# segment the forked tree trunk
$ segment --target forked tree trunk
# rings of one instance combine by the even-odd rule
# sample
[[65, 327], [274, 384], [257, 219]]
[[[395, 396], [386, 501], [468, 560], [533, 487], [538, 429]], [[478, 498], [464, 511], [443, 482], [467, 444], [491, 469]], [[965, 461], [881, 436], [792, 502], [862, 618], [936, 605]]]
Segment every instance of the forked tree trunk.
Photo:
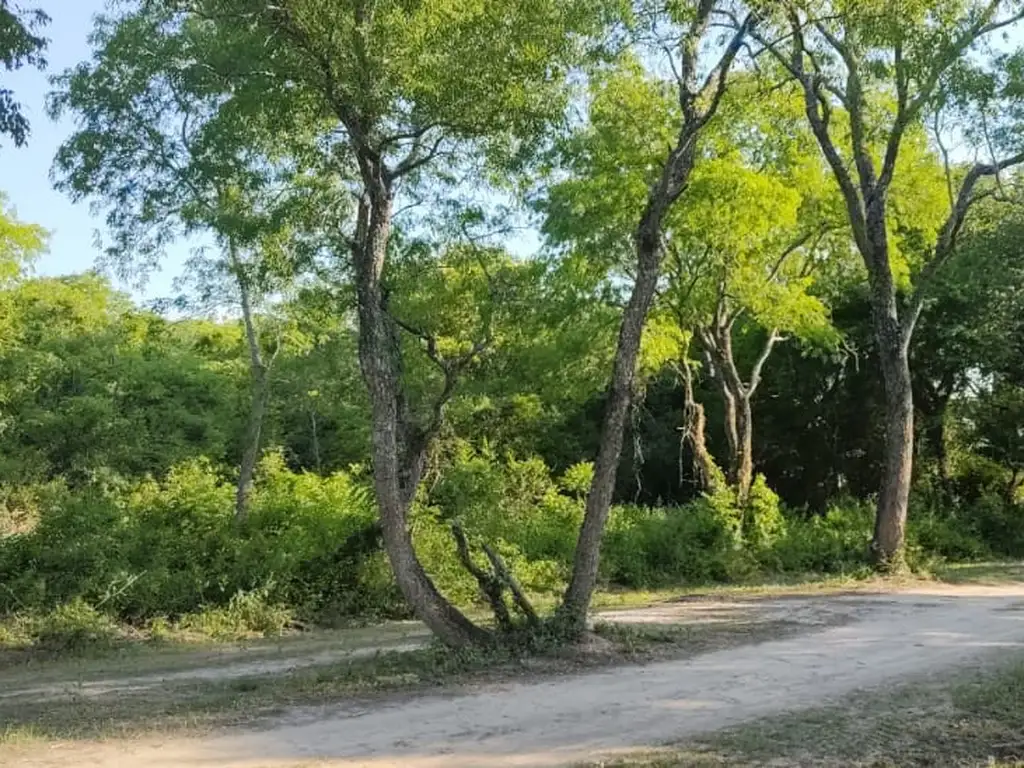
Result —
[[636, 274], [632, 292], [622, 318], [594, 473], [575, 552], [572, 575], [557, 616], [558, 627], [571, 637], [581, 637], [586, 628], [586, 615], [597, 583], [601, 541], [612, 501], [627, 415], [631, 399], [642, 334], [660, 275], [663, 252], [663, 224], [665, 216], [687, 187], [696, 160], [697, 142], [700, 133], [717, 109], [726, 86], [726, 77], [746, 35], [747, 21], [737, 30], [711, 75], [701, 75], [698, 64], [700, 49], [716, 6], [716, 0], [700, 0], [696, 6], [694, 19], [679, 41], [679, 98], [683, 119], [676, 141], [663, 165], [658, 179], [652, 186], [634, 237], [636, 253]]
[[408, 514], [421, 478], [426, 446], [417, 444], [407, 420], [402, 392], [401, 367], [398, 331], [386, 308], [381, 282], [390, 232], [393, 200], [389, 184], [378, 168], [379, 177], [367, 180], [367, 190], [360, 202], [356, 241], [353, 247], [357, 285], [360, 365], [371, 403], [373, 474], [384, 544], [400, 590], [417, 617], [445, 644], [455, 648], [485, 642], [490, 635], [470, 621], [439, 592], [417, 557], [408, 523]]

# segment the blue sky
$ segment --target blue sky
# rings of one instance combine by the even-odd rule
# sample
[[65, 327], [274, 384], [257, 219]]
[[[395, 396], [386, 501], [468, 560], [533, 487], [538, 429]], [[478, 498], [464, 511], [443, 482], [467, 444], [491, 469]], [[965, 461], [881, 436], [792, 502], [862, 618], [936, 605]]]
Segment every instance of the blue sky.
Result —
[[[30, 68], [0, 75], [5, 86], [11, 88], [30, 119], [32, 130], [28, 145], [19, 149], [6, 139], [0, 147], [0, 190], [6, 194], [21, 220], [42, 225], [51, 232], [49, 252], [35, 265], [37, 274], [55, 275], [79, 272], [92, 268], [98, 252], [95, 243], [95, 232], [103, 227], [102, 217], [93, 217], [87, 203], [73, 204], [64, 194], [53, 189], [48, 175], [56, 149], [73, 131], [74, 123], [66, 118], [58, 123], [51, 122], [45, 112], [45, 96], [49, 89], [48, 77], [89, 58], [90, 52], [87, 38], [92, 28], [92, 17], [104, 10], [106, 0], [36, 0], [30, 5], [44, 9], [53, 19], [44, 34], [51, 40], [48, 52], [49, 68], [45, 74]], [[169, 295], [171, 282], [187, 255], [187, 248], [183, 246], [168, 254], [161, 272], [152, 276], [143, 291], [133, 291], [139, 299]]]

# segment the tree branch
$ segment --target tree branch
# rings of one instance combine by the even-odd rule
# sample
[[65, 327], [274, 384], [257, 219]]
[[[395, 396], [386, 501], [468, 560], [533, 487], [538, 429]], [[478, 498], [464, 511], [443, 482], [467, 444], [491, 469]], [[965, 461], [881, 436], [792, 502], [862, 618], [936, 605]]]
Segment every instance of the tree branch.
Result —
[[1024, 163], [1024, 151], [994, 163], [976, 164], [968, 171], [957, 197], [956, 202], [941, 230], [931, 260], [921, 271], [907, 311], [901, 324], [901, 331], [908, 341], [922, 310], [927, 294], [936, 275], [953, 255], [968, 212], [980, 196], [975, 194], [975, 188], [978, 182], [984, 178], [996, 176], [1008, 168]]

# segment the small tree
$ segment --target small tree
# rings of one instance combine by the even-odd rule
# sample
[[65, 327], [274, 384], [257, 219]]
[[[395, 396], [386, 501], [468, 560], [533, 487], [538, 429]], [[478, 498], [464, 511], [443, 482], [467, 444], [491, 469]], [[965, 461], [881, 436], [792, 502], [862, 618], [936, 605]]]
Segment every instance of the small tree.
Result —
[[[59, 186], [77, 200], [90, 199], [105, 211], [112, 242], [105, 255], [108, 264], [125, 274], [145, 273], [157, 263], [171, 240], [184, 235], [213, 237], [217, 256], [204, 249], [188, 264], [193, 273], [180, 285], [192, 289], [177, 304], [207, 311], [226, 308], [241, 315], [249, 366], [251, 397], [237, 485], [235, 516], [245, 520], [270, 394], [270, 371], [279, 345], [265, 351], [260, 340], [259, 313], [269, 299], [294, 282], [317, 247], [310, 235], [311, 199], [336, 206], [335, 215], [343, 216], [346, 208], [329, 183], [323, 185], [290, 159], [310, 151], [309, 138], [270, 125], [269, 119], [220, 108], [220, 81], [200, 62], [210, 54], [210, 41], [200, 34], [182, 35], [167, 30], [164, 16], [142, 14], [117, 19], [99, 18], [95, 36], [97, 57], [59, 76], [49, 105], [55, 117], [70, 112], [80, 117], [79, 129], [60, 147], [54, 164]], [[316, 227], [327, 225], [320, 213]]]

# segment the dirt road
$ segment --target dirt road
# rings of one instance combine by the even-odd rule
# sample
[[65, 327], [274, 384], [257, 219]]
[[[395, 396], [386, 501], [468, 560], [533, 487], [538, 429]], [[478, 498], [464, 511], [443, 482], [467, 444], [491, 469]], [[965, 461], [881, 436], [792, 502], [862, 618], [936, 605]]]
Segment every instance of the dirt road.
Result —
[[[56, 746], [17, 763], [32, 768], [64, 766], [175, 768], [278, 768], [304, 766], [401, 766], [409, 768], [490, 768], [500, 766], [558, 766], [634, 748], [648, 748], [767, 715], [822, 703], [856, 690], [966, 664], [994, 654], [1024, 648], [1024, 585], [994, 588], [945, 587], [894, 595], [766, 600], [757, 609], [776, 616], [818, 617], [828, 613], [848, 616], [848, 623], [795, 637], [641, 667], [624, 667], [547, 681], [493, 686], [467, 695], [423, 697], [361, 710], [340, 707], [333, 711], [297, 712], [262, 731], [240, 731], [204, 739]], [[620, 614], [617, 620], [667, 622], [694, 607], [686, 603]]]

